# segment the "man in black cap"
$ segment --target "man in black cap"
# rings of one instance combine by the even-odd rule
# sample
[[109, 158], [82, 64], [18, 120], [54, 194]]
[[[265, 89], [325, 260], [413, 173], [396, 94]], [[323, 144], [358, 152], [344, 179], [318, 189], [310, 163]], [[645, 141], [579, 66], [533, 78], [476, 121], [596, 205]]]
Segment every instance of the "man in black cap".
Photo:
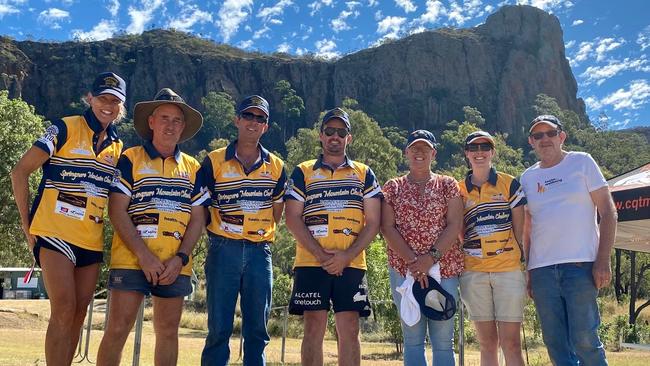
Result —
[[286, 180], [283, 161], [263, 147], [259, 140], [269, 127], [269, 103], [259, 95], [252, 95], [243, 99], [238, 106], [234, 124], [238, 131], [238, 138], [226, 147], [211, 151], [202, 164], [201, 170], [213, 199], [209, 209], [210, 221], [207, 228], [210, 242], [205, 268], [207, 286], [208, 334], [202, 356], [202, 365], [227, 365], [230, 355], [229, 340], [232, 333], [236, 302], [239, 294], [244, 344], [244, 354], [243, 361], [245, 365], [265, 365], [264, 349], [270, 340], [266, 327], [271, 308], [272, 268], [270, 247], [275, 238], [275, 233], [284, 208], [283, 198]]
[[611, 279], [610, 257], [616, 231], [617, 213], [607, 183], [595, 160], [588, 153], [565, 151], [563, 147], [567, 135], [560, 120], [552, 115], [542, 115], [535, 118], [530, 124], [528, 141], [540, 160], [521, 175], [521, 184], [527, 200], [525, 219], [524, 249], [526, 256], [529, 293], [534, 301], [540, 321], [544, 341], [553, 365], [607, 365], [604, 347], [598, 336], [600, 317], [597, 302], [598, 290], [608, 285]]
[[119, 365], [123, 348], [144, 297], [153, 294], [154, 314], [154, 329], [156, 336], [155, 365], [175, 365], [178, 357], [178, 330], [183, 304], [183, 298], [192, 292], [190, 278], [192, 270], [191, 253], [205, 226], [206, 208], [210, 201], [209, 193], [204, 189], [199, 171], [200, 165], [194, 158], [180, 151], [178, 144], [191, 138], [202, 127], [202, 116], [171, 89], [165, 88], [160, 91], [153, 100], [136, 104], [134, 118], [135, 131], [145, 140], [144, 144], [125, 150], [117, 163], [117, 174], [112, 185], [109, 200], [109, 213], [115, 232], [113, 238], [108, 286], [112, 292], [108, 323], [98, 353], [98, 365]]
[[294, 170], [285, 196], [287, 200], [286, 223], [297, 242], [296, 250], [294, 286], [289, 306], [290, 314], [304, 315], [304, 335], [301, 350], [301, 364], [306, 365], [323, 365], [323, 340], [327, 324], [328, 310], [333, 306], [338, 337], [338, 355], [339, 365], [360, 365], [359, 316], [366, 317], [370, 315], [370, 305], [367, 296], [365, 249], [379, 231], [381, 204], [381, 189], [372, 170], [366, 164], [350, 160], [346, 154], [346, 147], [352, 140], [349, 115], [339, 107], [326, 112], [322, 120], [320, 139], [323, 153], [319, 158], [300, 163]]

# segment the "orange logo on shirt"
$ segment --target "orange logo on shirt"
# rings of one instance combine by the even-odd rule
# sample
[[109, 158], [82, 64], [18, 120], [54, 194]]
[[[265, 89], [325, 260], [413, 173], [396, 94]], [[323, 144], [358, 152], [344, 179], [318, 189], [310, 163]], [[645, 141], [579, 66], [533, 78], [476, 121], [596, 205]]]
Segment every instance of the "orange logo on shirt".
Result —
[[546, 189], [544, 185], [543, 185], [538, 182], [537, 185], [537, 192], [540, 193], [544, 193]]

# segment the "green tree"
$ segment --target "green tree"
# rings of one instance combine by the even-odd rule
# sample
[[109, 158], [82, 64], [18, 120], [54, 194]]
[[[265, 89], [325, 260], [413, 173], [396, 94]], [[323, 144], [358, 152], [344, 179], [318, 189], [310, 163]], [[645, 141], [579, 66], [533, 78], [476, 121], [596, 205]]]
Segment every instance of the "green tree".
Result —
[[[31, 264], [31, 255], [28, 251], [11, 188], [10, 171], [25, 151], [29, 149], [36, 138], [44, 132], [43, 118], [35, 114], [34, 107], [19, 99], [8, 99], [8, 91], [0, 91], [0, 147], [0, 158], [3, 163], [0, 167], [0, 213], [0, 233], [4, 241], [4, 246], [0, 253], [0, 266], [21, 266]], [[30, 188], [32, 192], [36, 191], [40, 174], [33, 174], [30, 178]]]
[[236, 128], [234, 126], [233, 121], [235, 117], [235, 102], [231, 96], [225, 92], [216, 92], [212, 91], [200, 100], [205, 110], [203, 115], [204, 119], [204, 124], [199, 134], [199, 138], [207, 143], [216, 138], [222, 138], [227, 140], [231, 140], [235, 138], [237, 134]]

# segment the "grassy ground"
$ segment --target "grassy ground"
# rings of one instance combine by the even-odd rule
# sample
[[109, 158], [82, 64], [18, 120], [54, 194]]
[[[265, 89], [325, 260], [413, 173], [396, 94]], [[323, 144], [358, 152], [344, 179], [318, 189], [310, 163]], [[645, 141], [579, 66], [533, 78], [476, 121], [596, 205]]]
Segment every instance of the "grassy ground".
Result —
[[[45, 365], [43, 347], [49, 311], [48, 301], [0, 300], [0, 366]], [[179, 342], [179, 365], [199, 365], [201, 352], [206, 335], [206, 331], [192, 330], [182, 328]], [[362, 354], [362, 364], [377, 366], [402, 364], [401, 355], [395, 354], [395, 345], [386, 343], [363, 342], [361, 346]], [[611, 366], [647, 366], [648, 353], [627, 350], [623, 352], [607, 352]], [[143, 334], [140, 365], [153, 365], [153, 356], [154, 340], [151, 322], [145, 322]], [[300, 339], [288, 339], [286, 344], [285, 363], [291, 365], [300, 365]], [[270, 364], [281, 364], [281, 338], [273, 338], [267, 349], [267, 359]], [[530, 365], [550, 365], [544, 348], [540, 347], [529, 351]], [[326, 340], [324, 348], [325, 363], [329, 365], [336, 365], [336, 341]], [[90, 361], [94, 361], [102, 334], [102, 330], [92, 330], [89, 348]], [[122, 365], [131, 365], [133, 352], [134, 336], [132, 332], [125, 347]], [[476, 349], [469, 348], [465, 354], [465, 365], [479, 365], [478, 353]], [[238, 357], [239, 339], [234, 337], [231, 341], [231, 364], [242, 364]], [[104, 314], [96, 313], [93, 329], [100, 329]]]

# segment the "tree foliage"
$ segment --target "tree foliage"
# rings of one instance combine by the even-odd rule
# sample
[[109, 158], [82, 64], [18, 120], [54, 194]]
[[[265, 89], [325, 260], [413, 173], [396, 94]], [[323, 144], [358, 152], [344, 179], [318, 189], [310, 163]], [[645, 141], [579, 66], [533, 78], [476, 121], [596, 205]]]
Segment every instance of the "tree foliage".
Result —
[[[8, 91], [0, 91], [0, 158], [3, 163], [0, 166], [0, 216], [0, 233], [4, 241], [4, 246], [0, 253], [0, 266], [15, 266], [31, 264], [30, 256], [21, 226], [18, 212], [11, 189], [10, 172], [24, 152], [28, 150], [37, 137], [43, 133], [44, 127], [42, 118], [35, 114], [34, 108], [23, 101], [18, 99], [8, 99]], [[37, 172], [30, 179], [30, 190], [35, 193], [40, 176]]]

